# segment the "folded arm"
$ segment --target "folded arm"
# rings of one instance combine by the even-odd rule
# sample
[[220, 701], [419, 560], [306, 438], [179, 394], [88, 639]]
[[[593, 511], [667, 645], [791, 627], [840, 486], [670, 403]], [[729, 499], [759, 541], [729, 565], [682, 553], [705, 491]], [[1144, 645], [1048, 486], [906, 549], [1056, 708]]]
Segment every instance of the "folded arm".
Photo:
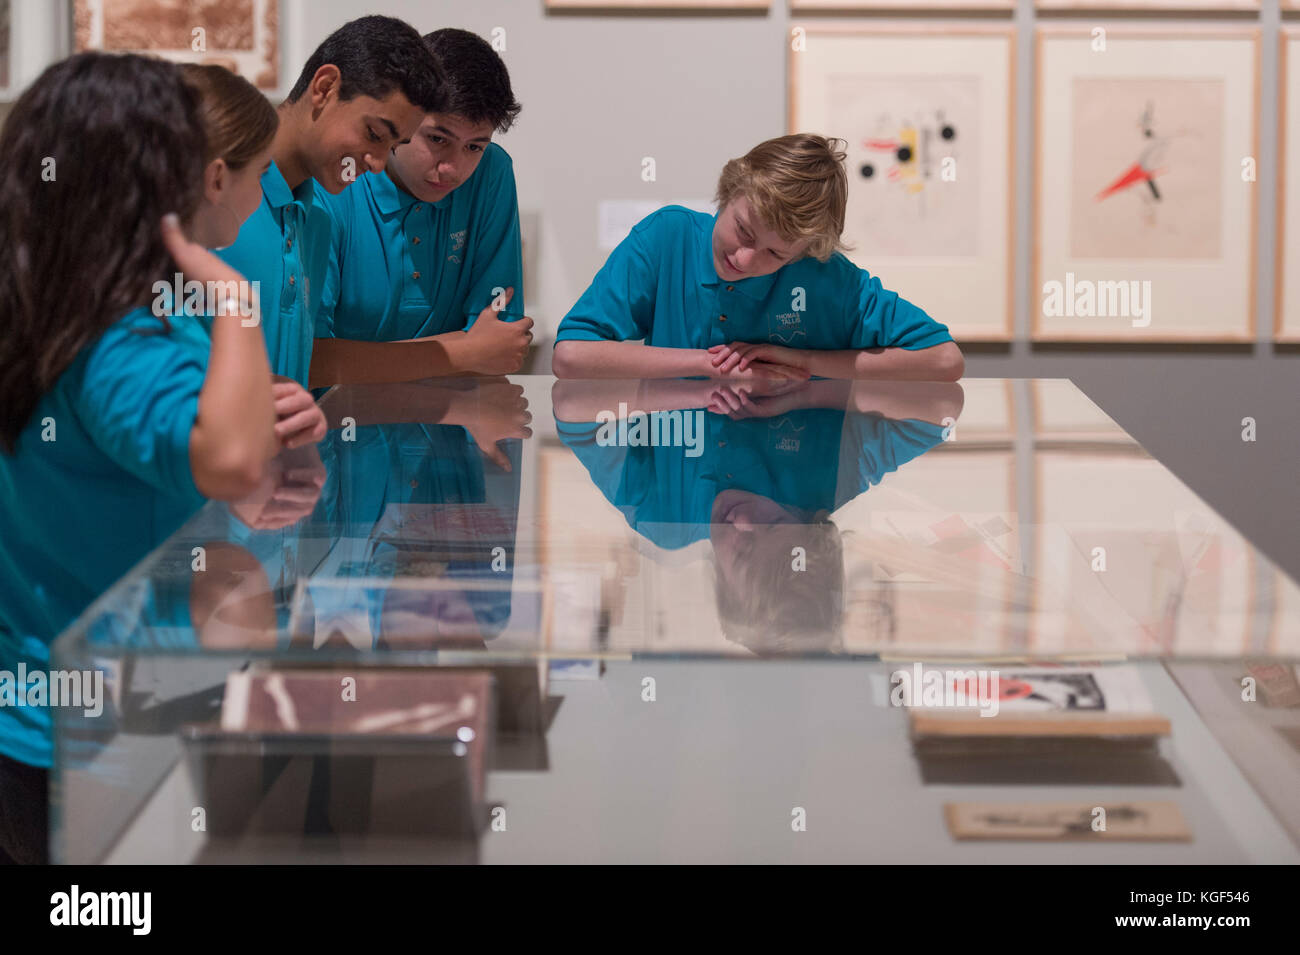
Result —
[[758, 361], [775, 362], [801, 369], [814, 376], [824, 378], [927, 381], [956, 381], [964, 375], [964, 358], [955, 342], [949, 341], [923, 349], [908, 349], [900, 347], [835, 350], [796, 349], [765, 343], [735, 342], [710, 349], [711, 359], [718, 371], [745, 370]]
[[742, 379], [761, 377], [804, 381], [810, 376], [807, 372], [776, 361], [756, 359], [742, 369], [718, 370], [708, 350], [700, 349], [650, 346], [634, 341], [604, 341], [567, 340], [556, 343], [553, 355], [553, 372], [557, 378], [599, 378], [652, 379], [699, 376]]

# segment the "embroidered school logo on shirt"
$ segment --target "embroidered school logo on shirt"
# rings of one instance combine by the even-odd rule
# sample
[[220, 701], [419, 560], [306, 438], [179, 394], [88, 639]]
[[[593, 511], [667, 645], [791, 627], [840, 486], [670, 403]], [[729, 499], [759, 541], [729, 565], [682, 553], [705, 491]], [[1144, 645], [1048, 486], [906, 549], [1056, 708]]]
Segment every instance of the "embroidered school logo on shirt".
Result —
[[793, 344], [799, 337], [806, 337], [806, 333], [802, 327], [802, 315], [797, 311], [772, 315], [769, 320], [769, 340], [787, 345]]
[[784, 415], [769, 421], [769, 445], [772, 450], [781, 452], [797, 454], [800, 450], [801, 440], [798, 433], [805, 429]]
[[463, 229], [449, 234], [449, 240], [452, 246], [451, 253], [447, 257], [447, 261], [458, 265], [461, 261], [460, 253], [464, 249], [467, 236], [467, 230]]

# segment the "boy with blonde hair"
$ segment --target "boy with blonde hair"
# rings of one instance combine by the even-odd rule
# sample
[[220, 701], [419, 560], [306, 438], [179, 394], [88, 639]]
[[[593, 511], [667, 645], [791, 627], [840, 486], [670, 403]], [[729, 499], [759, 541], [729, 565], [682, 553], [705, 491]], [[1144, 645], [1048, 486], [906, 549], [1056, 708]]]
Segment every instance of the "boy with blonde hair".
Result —
[[770, 139], [725, 165], [718, 184], [716, 216], [670, 205], [644, 218], [610, 256], [589, 287], [560, 324], [552, 361], [557, 377], [769, 377], [798, 380], [810, 377], [956, 381], [964, 372], [964, 360], [948, 329], [841, 255], [847, 193], [843, 141], [806, 133]]

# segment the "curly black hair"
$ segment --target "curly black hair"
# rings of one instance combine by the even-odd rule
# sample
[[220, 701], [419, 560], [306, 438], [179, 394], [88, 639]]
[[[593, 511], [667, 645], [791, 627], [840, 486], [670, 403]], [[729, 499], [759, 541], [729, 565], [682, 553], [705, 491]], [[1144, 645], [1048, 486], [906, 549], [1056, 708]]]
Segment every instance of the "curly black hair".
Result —
[[515, 99], [506, 65], [488, 42], [474, 33], [462, 29], [446, 28], [425, 35], [424, 41], [434, 55], [446, 79], [446, 105], [442, 112], [462, 117], [475, 124], [487, 122], [499, 133], [508, 132], [523, 107]]
[[399, 18], [371, 15], [349, 21], [326, 38], [309, 57], [287, 99], [291, 103], [296, 103], [307, 90], [317, 71], [326, 64], [337, 66], [340, 73], [340, 100], [349, 100], [361, 95], [381, 100], [398, 89], [412, 105], [427, 113], [445, 111], [445, 79], [441, 69], [416, 30]]

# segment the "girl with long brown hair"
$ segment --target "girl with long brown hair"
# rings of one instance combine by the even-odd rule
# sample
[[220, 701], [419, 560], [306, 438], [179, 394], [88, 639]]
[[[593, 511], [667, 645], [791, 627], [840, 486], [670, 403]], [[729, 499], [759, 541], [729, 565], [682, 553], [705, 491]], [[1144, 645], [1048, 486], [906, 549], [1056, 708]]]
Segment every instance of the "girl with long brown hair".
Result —
[[[176, 65], [141, 56], [83, 53], [49, 67], [19, 99], [0, 133], [0, 553], [0, 671], [41, 671], [49, 665], [49, 642], [93, 600], [209, 498], [232, 500], [248, 492], [281, 445], [277, 427], [303, 441], [302, 422], [277, 421], [270, 373], [254, 297], [240, 275], [203, 247], [233, 243], [268, 155], [276, 124], [274, 109], [242, 80], [185, 81]], [[0, 861], [42, 861], [46, 855], [46, 771], [52, 756], [50, 708], [36, 704], [0, 706]], [[183, 303], [158, 290], [179, 286], [216, 294]]]

